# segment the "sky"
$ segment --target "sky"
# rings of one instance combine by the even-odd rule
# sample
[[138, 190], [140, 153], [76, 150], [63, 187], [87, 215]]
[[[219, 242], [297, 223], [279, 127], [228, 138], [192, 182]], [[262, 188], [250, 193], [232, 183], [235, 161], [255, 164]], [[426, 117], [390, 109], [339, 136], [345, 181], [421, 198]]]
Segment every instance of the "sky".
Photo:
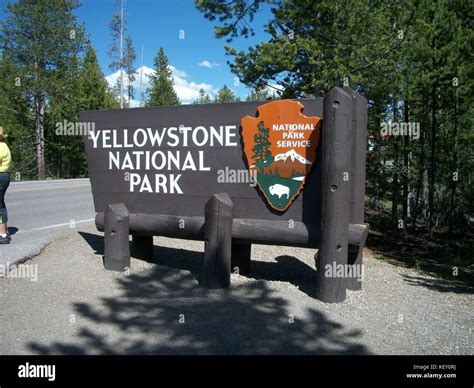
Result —
[[[227, 62], [231, 57], [225, 55], [225, 39], [215, 39], [213, 31], [216, 22], [210, 22], [196, 9], [192, 0], [125, 0], [125, 18], [127, 25], [127, 34], [131, 35], [137, 55], [135, 66], [140, 69], [142, 61], [141, 55], [143, 46], [144, 81], [142, 85], [146, 83], [146, 75], [152, 71], [154, 57], [161, 46], [163, 46], [171, 67], [177, 93], [183, 103], [190, 103], [196, 98], [201, 87], [212, 96], [225, 84], [231, 88], [235, 94], [244, 99], [250, 91], [245, 85], [238, 83]], [[114, 12], [119, 10], [119, 0], [82, 0], [82, 5], [76, 11], [79, 21], [83, 23], [97, 53], [102, 70], [110, 84], [114, 84], [118, 76], [107, 67], [111, 60], [107, 55], [108, 47], [111, 41], [111, 35], [108, 25]], [[230, 44], [237, 49], [244, 49], [268, 38], [262, 26], [272, 17], [268, 7], [259, 12], [252, 24], [255, 29], [255, 36], [248, 39], [240, 38]], [[7, 0], [0, 0], [0, 17], [4, 19]], [[131, 106], [137, 106], [139, 97], [137, 92]], [[140, 75], [135, 82], [136, 90], [139, 91]]]

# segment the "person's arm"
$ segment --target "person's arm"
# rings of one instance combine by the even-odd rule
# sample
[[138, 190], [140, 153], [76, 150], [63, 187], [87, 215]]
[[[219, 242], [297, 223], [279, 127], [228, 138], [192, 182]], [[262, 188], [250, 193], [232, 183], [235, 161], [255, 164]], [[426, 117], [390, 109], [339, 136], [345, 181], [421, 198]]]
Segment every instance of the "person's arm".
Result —
[[0, 168], [5, 167], [7, 172], [9, 169], [9, 165], [11, 162], [11, 154], [8, 145], [4, 143], [0, 143]]
[[9, 168], [9, 166], [11, 163], [11, 153], [9, 148], [8, 145], [5, 144], [6, 150], [6, 154], [5, 163]]

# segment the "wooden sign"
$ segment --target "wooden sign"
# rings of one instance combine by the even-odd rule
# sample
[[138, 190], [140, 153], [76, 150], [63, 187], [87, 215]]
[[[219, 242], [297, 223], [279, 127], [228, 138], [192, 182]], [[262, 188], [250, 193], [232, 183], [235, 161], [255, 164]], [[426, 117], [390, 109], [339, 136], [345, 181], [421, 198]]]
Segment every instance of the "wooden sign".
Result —
[[[81, 122], [94, 130], [84, 136], [84, 140], [98, 229], [105, 232], [104, 267], [122, 272], [130, 266], [130, 256], [151, 260], [153, 255], [153, 235], [205, 241], [201, 284], [207, 287], [220, 288], [229, 287], [231, 271], [250, 272], [251, 244], [272, 244], [318, 248], [316, 296], [324, 302], [339, 302], [345, 299], [346, 289], [360, 289], [360, 280], [353, 275], [352, 269], [362, 265], [362, 251], [368, 231], [364, 218], [365, 169], [367, 101], [351, 89], [334, 88], [324, 98], [259, 102], [175, 106], [80, 112]], [[129, 235], [134, 236], [130, 251]]]
[[[291, 194], [304, 182], [304, 187], [286, 211], [280, 211], [283, 207], [271, 206], [255, 181], [243, 152], [245, 133], [253, 129], [241, 126], [242, 119], [248, 116], [254, 117], [265, 104], [261, 102], [173, 106], [81, 112], [81, 121], [95, 123], [95, 131], [85, 138], [85, 144], [96, 212], [104, 212], [107, 205], [119, 201], [124, 203], [131, 213], [166, 214], [180, 216], [204, 216], [204, 205], [213, 194], [225, 192], [232, 198], [234, 205], [234, 217], [270, 220], [291, 220], [316, 224], [320, 217], [320, 169], [315, 162], [312, 169], [305, 170], [305, 181], [292, 180], [293, 184]], [[323, 98], [286, 102], [304, 108], [304, 113], [310, 117], [321, 117], [323, 112]], [[313, 147], [309, 153], [299, 151], [313, 161], [316, 156]], [[312, 136], [312, 142], [316, 145], [315, 135], [321, 131], [304, 131]], [[292, 195], [288, 198], [281, 196], [281, 202], [291, 199]]]
[[279, 211], [285, 211], [296, 198], [303, 188], [306, 178], [314, 164], [316, 159], [316, 151], [319, 145], [320, 135], [320, 118], [316, 116], [309, 117], [302, 114], [304, 106], [301, 102], [290, 100], [277, 100], [262, 105], [257, 108], [258, 112], [257, 117], [246, 116], [241, 120], [243, 147], [249, 169], [269, 205]]

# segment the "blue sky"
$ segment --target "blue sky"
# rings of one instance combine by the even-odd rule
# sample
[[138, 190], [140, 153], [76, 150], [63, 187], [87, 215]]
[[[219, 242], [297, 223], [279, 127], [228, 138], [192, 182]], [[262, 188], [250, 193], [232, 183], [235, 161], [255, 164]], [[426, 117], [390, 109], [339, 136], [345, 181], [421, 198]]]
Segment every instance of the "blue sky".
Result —
[[[192, 0], [126, 0], [125, 16], [127, 23], [127, 33], [131, 35], [137, 54], [136, 67], [141, 66], [141, 47], [144, 46], [144, 66], [153, 68], [153, 58], [161, 45], [168, 56], [170, 65], [175, 69], [174, 78], [180, 89], [178, 94], [187, 95], [200, 86], [212, 93], [225, 84], [232, 88], [236, 94], [244, 99], [250, 90], [243, 85], [234, 85], [234, 77], [225, 61], [232, 59], [226, 55], [223, 47], [226, 43], [224, 39], [215, 39], [213, 32], [215, 23], [208, 20], [196, 9]], [[98, 56], [103, 71], [106, 76], [112, 73], [107, 66], [111, 59], [107, 56], [108, 46], [111, 40], [108, 24], [113, 13], [119, 9], [117, 0], [82, 0], [82, 5], [77, 11], [78, 19], [84, 23]], [[272, 15], [267, 7], [259, 13], [252, 24], [255, 28], [256, 35], [248, 39], [240, 38], [230, 44], [237, 48], [246, 48], [268, 38], [262, 27]], [[0, 0], [1, 14], [3, 19], [6, 0]], [[198, 66], [205, 60], [213, 67]], [[180, 39], [179, 31], [184, 30], [184, 39]]]

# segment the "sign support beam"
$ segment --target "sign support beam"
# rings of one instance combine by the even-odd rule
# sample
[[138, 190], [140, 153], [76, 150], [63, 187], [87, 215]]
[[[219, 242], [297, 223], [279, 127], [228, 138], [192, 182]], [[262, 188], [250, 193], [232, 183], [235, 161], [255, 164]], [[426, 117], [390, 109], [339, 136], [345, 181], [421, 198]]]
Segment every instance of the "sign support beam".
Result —
[[347, 264], [350, 186], [349, 176], [350, 166], [350, 136], [352, 112], [352, 97], [342, 89], [335, 87], [324, 97], [322, 143], [322, 177], [321, 188], [322, 192], [321, 205], [321, 245], [318, 253], [316, 295], [322, 302], [335, 303], [344, 301], [346, 297], [346, 277], [340, 275], [339, 268], [345, 268]]

